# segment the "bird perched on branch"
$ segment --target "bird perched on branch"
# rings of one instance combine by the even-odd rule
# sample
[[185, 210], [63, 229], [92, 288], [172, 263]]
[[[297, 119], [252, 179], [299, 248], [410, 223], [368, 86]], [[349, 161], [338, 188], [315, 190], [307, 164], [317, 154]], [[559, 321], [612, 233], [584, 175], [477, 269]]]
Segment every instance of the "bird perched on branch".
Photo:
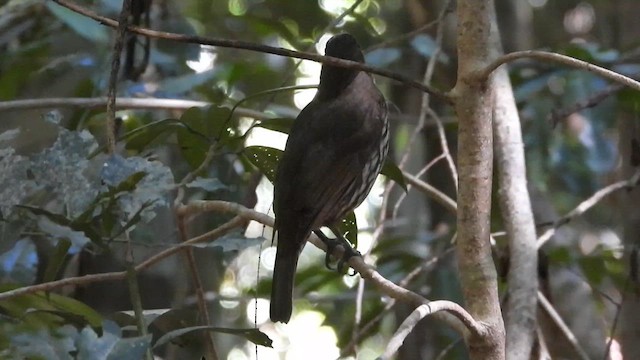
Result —
[[[293, 287], [298, 258], [310, 233], [324, 226], [329, 226], [338, 237], [344, 238], [334, 230], [337, 224], [365, 199], [382, 167], [388, 151], [388, 126], [386, 101], [369, 74], [358, 70], [323, 64], [321, 72], [319, 87], [314, 99], [300, 112], [290, 132], [285, 149], [276, 172], [274, 195], [275, 229], [277, 233], [277, 250], [271, 295], [270, 316], [272, 321], [288, 322], [291, 316]], [[333, 36], [327, 43], [324, 55], [364, 63], [364, 56], [356, 40], [349, 33]]]

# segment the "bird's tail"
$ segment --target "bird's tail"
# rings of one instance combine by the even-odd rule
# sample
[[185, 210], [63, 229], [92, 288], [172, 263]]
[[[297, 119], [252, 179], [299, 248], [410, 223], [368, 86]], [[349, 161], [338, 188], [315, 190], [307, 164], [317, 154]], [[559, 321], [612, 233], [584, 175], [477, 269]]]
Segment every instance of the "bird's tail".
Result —
[[273, 279], [270, 307], [270, 317], [273, 322], [279, 322], [287, 323], [290, 319], [292, 312], [292, 300], [294, 280], [298, 259], [298, 254], [294, 252], [290, 252], [278, 251], [276, 258]]

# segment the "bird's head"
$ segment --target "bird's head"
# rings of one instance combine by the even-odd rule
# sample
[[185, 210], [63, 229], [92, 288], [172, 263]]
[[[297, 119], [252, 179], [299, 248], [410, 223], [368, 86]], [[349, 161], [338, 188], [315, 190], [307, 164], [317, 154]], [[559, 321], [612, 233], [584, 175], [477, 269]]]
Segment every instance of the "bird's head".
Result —
[[347, 33], [343, 33], [334, 36], [327, 42], [324, 55], [364, 63], [364, 57], [360, 47], [355, 38], [351, 35]]
[[[337, 96], [353, 81], [360, 71], [358, 70], [339, 67], [326, 64], [323, 64], [320, 79], [320, 83], [317, 95], [319, 99], [329, 99]], [[328, 56], [364, 63], [364, 56], [355, 38], [349, 34], [343, 33], [332, 37], [327, 43], [325, 50], [325, 55]]]

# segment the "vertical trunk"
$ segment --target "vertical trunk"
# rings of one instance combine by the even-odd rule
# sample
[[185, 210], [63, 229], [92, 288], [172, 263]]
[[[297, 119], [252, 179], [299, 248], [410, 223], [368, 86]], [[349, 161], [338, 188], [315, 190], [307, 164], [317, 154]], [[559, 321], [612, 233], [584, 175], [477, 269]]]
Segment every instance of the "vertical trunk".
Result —
[[492, 0], [474, 1], [458, 1], [458, 54], [459, 58], [458, 81], [452, 93], [455, 98], [455, 107], [459, 122], [458, 158], [459, 172], [458, 218], [457, 223], [458, 234], [457, 255], [460, 278], [467, 309], [474, 318], [486, 324], [488, 332], [485, 336], [468, 338], [468, 343], [471, 359], [504, 359], [505, 344], [504, 329], [497, 288], [497, 276], [491, 253], [490, 234], [490, 220], [493, 153], [492, 136], [493, 85], [491, 79], [484, 81], [475, 75], [491, 62], [490, 46], [493, 42], [491, 36], [496, 36], [497, 32], [491, 32], [491, 24], [494, 19], [494, 4]]
[[[622, 347], [624, 359], [640, 359], [640, 310], [640, 292], [633, 290], [638, 285], [634, 282], [625, 292], [621, 312], [621, 323], [619, 337]], [[620, 194], [621, 203], [623, 207], [624, 221], [623, 239], [625, 248], [625, 262], [629, 264], [633, 249], [640, 249], [640, 205], [640, 187], [636, 187], [631, 190]], [[631, 165], [629, 161], [631, 157], [630, 151], [632, 138], [640, 142], [640, 120], [635, 116], [622, 116], [620, 127], [620, 145], [623, 164], [621, 178], [630, 178], [637, 168]], [[639, 269], [629, 269], [637, 272]]]

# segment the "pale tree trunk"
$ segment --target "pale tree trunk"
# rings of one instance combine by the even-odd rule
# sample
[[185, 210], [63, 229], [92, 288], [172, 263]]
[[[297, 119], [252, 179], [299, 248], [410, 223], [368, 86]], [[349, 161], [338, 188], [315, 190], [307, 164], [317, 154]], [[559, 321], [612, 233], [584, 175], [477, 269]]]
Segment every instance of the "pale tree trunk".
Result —
[[[535, 338], [537, 311], [537, 293], [538, 289], [536, 231], [527, 183], [524, 149], [519, 116], [507, 69], [503, 66], [495, 71], [494, 77], [495, 95], [494, 127], [496, 164], [498, 169], [498, 197], [509, 246], [508, 294], [505, 311], [506, 343], [506, 358], [516, 360], [529, 359]], [[492, 50], [497, 57], [503, 54], [497, 23], [494, 20], [492, 28], [494, 33]]]
[[497, 287], [497, 275], [491, 252], [490, 235], [490, 225], [493, 149], [492, 122], [494, 96], [492, 81], [479, 78], [477, 74], [490, 64], [493, 59], [490, 49], [497, 32], [491, 30], [491, 25], [495, 18], [494, 2], [490, 0], [478, 1], [458, 1], [458, 81], [452, 92], [459, 123], [458, 157], [459, 173], [459, 185], [457, 221], [458, 236], [457, 241], [457, 260], [466, 308], [475, 319], [486, 324], [487, 332], [482, 336], [472, 336], [466, 339], [471, 359], [502, 360], [505, 355], [505, 333]]
[[[627, 287], [622, 308], [619, 337], [622, 347], [624, 359], [640, 359], [640, 294], [637, 290], [638, 282], [631, 281]], [[625, 217], [624, 222], [623, 240], [625, 245], [625, 260], [631, 272], [636, 271], [630, 276], [638, 276], [638, 269], [630, 269], [630, 257], [634, 248], [640, 251], [640, 187], [636, 187], [619, 195], [623, 209], [622, 213]], [[630, 178], [638, 168], [630, 164], [630, 145], [633, 138], [640, 142], [640, 120], [635, 116], [622, 116], [620, 127], [620, 143], [623, 165], [620, 178]]]

